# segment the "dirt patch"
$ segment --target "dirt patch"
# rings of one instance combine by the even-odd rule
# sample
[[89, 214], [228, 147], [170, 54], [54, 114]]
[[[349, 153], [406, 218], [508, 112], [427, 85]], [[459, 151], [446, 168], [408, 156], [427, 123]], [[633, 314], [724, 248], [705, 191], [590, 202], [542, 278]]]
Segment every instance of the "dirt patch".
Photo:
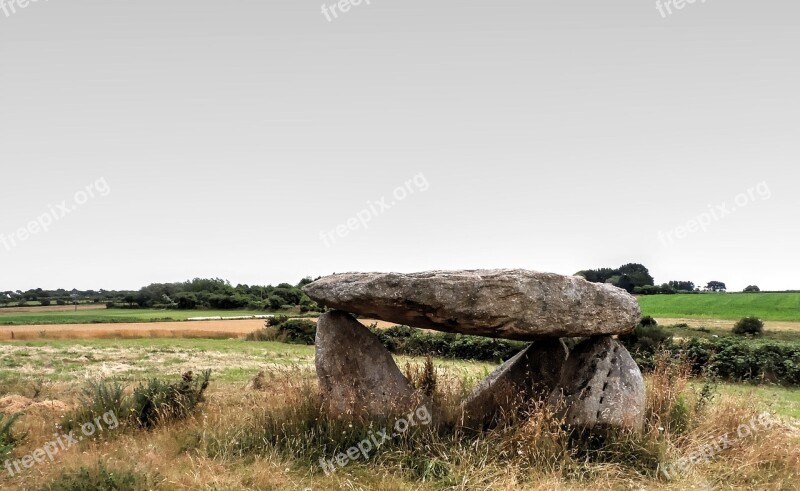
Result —
[[[0, 340], [68, 339], [167, 338], [240, 338], [265, 326], [264, 319], [249, 319], [247, 320], [222, 320], [166, 322], [128, 323], [68, 324], [12, 326], [0, 326]], [[387, 328], [396, 324], [368, 319], [359, 319], [366, 327], [376, 323], [379, 328]], [[316, 322], [316, 317], [307, 319]]]
[[70, 408], [66, 403], [58, 400], [52, 400], [36, 401], [20, 395], [13, 394], [0, 398], [0, 412], [11, 414], [34, 409], [41, 409], [56, 412], [64, 412]]
[[[659, 325], [666, 326], [680, 324], [686, 324], [690, 327], [695, 328], [703, 327], [727, 330], [731, 330], [737, 321], [734, 320], [706, 319], [668, 318], [656, 318]], [[768, 331], [785, 331], [800, 332], [800, 322], [780, 321], [764, 321], [764, 329]]]

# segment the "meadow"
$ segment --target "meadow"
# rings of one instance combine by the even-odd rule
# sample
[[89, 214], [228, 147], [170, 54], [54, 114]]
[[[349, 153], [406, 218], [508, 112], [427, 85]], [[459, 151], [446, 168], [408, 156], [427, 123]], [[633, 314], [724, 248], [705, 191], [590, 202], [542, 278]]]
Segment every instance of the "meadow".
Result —
[[[84, 440], [23, 472], [0, 471], [0, 490], [147, 490], [346, 489], [355, 490], [680, 489], [797, 489], [800, 478], [800, 389], [775, 385], [726, 382], [691, 376], [680, 360], [663, 359], [645, 377], [647, 388], [647, 423], [642, 434], [613, 434], [598, 440], [571, 433], [542, 404], [522, 405], [496, 428], [481, 433], [461, 427], [454, 407], [500, 363], [431, 358], [432, 372], [425, 370], [426, 357], [393, 355], [398, 365], [417, 386], [432, 387], [434, 422], [388, 442], [366, 459], [358, 459], [327, 475], [319, 464], [350, 448], [378, 427], [360, 421], [333, 420], [320, 411], [313, 346], [244, 340], [241, 332], [212, 337], [200, 331], [194, 339], [177, 337], [182, 326], [213, 323], [181, 322], [189, 318], [257, 314], [264, 312], [196, 310], [189, 311], [108, 309], [65, 312], [34, 310], [0, 313], [0, 322], [14, 322], [0, 331], [15, 329], [18, 338], [0, 342], [0, 451], [13, 461], [33, 454], [73, 422], [83, 423], [87, 407], [114, 405], [114, 383], [132, 400], [142, 387], [169, 389], [186, 373], [211, 370], [211, 382], [200, 404], [184, 416], [143, 428], [129, 422]], [[712, 295], [664, 295], [640, 298], [644, 314], [690, 319], [691, 325], [666, 328], [677, 338], [729, 336], [726, 317], [709, 318], [677, 304], [710, 301], [712, 310], [734, 318], [755, 314], [748, 309], [791, 301], [792, 295], [757, 294], [758, 300], [736, 294]], [[111, 330], [121, 322], [134, 322], [176, 330], [161, 333], [143, 328], [127, 338], [96, 339], [101, 333], [86, 331], [87, 339], [62, 339], [31, 324], [61, 325], [65, 336], [92, 328]], [[788, 309], [775, 316], [788, 327], [747, 342], [799, 342], [800, 334]], [[709, 451], [714, 442], [740, 433], [743, 424], [754, 428], [728, 448]], [[765, 412], [771, 417], [769, 426], [752, 426]], [[680, 470], [666, 477], [663, 466], [677, 463]], [[13, 414], [19, 414], [8, 432], [2, 428]], [[257, 327], [261, 321], [224, 321]], [[19, 336], [26, 329], [35, 331], [28, 340]]]
[[637, 297], [643, 314], [658, 318], [687, 318], [736, 320], [749, 316], [754, 316], [766, 321], [781, 321], [800, 322], [800, 293], [703, 293], [699, 294], [650, 295]]

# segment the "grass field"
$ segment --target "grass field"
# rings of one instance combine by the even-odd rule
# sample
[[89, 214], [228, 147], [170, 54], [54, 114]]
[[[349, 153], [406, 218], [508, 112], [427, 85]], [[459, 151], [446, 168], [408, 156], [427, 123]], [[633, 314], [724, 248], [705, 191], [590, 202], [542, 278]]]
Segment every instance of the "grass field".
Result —
[[766, 321], [791, 321], [800, 322], [800, 293], [721, 293], [717, 294], [687, 294], [665, 295], [650, 295], [637, 297], [644, 315], [648, 315], [654, 317], [719, 319], [736, 320], [749, 316], [754, 316]]
[[[567, 453], [565, 434], [550, 424], [547, 415], [534, 415], [528, 423], [476, 437], [448, 434], [446, 429], [416, 434], [407, 443], [390, 441], [366, 461], [362, 458], [328, 476], [321, 471], [318, 460], [359, 442], [364, 436], [355, 428], [317, 420], [317, 383], [313, 367], [314, 347], [278, 343], [204, 339], [136, 339], [132, 340], [56, 340], [0, 342], [0, 408], [24, 408], [16, 429], [23, 437], [11, 457], [15, 459], [31, 454], [54, 437], [54, 429], [65, 413], [80, 405], [81, 389], [88, 380], [111, 377], [129, 384], [152, 378], [175, 380], [186, 370], [213, 369], [212, 384], [199, 412], [188, 419], [147, 431], [123, 427], [59, 452], [54, 462], [38, 464], [16, 476], [0, 471], [0, 489], [102, 489], [66, 486], [65, 471], [72, 477], [102, 465], [120, 479], [142, 480], [144, 475], [161, 484], [113, 489], [222, 490], [275, 489], [425, 490], [598, 489], [794, 489], [800, 468], [800, 431], [795, 418], [800, 417], [800, 390], [720, 383], [706, 409], [696, 410], [695, 398], [703, 389], [702, 381], [691, 381], [688, 386], [671, 385], [668, 392], [693, 412], [691, 429], [674, 434], [662, 420], [654, 419], [647, 437], [619, 442], [620, 447], [601, 458]], [[781, 424], [747, 439], [667, 483], [656, 469], [658, 462], [688, 458], [699, 446], [736, 429], [762, 410], [769, 410]], [[452, 404], [494, 368], [494, 364], [433, 359], [444, 400]], [[652, 400], [664, 381], [648, 375], [648, 400]], [[419, 358], [395, 357], [399, 368], [423, 363]], [[265, 374], [261, 388], [249, 383], [260, 371]]]
[[177, 310], [131, 309], [113, 309], [79, 310], [75, 312], [44, 311], [18, 312], [4, 313], [0, 308], [0, 325], [33, 325], [66, 324], [117, 323], [130, 323], [176, 321], [182, 321], [195, 317], [212, 317], [216, 316], [227, 317], [232, 316], [263, 315], [267, 312], [259, 311], [227, 310], [189, 310], [185, 311]]

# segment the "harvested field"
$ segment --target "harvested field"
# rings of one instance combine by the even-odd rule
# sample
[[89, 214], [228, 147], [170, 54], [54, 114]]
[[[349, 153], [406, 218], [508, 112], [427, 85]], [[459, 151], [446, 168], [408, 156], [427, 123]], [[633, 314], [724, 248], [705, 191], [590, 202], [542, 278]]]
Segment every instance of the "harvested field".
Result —
[[[167, 322], [123, 323], [74, 324], [25, 325], [17, 326], [0, 326], [0, 340], [70, 339], [106, 339], [129, 338], [239, 338], [264, 327], [265, 323], [264, 319], [250, 319], [248, 320], [223, 320]], [[362, 318], [360, 322], [367, 326], [375, 323], [380, 328], [390, 327], [395, 324]], [[316, 317], [307, 319], [316, 322]]]

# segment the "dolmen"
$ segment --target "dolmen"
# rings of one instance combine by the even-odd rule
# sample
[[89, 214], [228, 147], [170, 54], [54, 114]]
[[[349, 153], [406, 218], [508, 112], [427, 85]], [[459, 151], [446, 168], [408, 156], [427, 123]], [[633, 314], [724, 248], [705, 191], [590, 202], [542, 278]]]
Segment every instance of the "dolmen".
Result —
[[[640, 308], [634, 296], [609, 284], [592, 283], [578, 277], [516, 269], [490, 270], [436, 271], [409, 274], [391, 273], [345, 273], [324, 277], [303, 287], [308, 297], [333, 310], [321, 315], [317, 326], [315, 363], [325, 409], [333, 414], [366, 417], [387, 417], [395, 408], [401, 411], [426, 402], [402, 373], [379, 339], [351, 315], [438, 331], [531, 342], [525, 349], [501, 365], [475, 388], [460, 407], [465, 427], [483, 428], [520, 402], [541, 401], [569, 426], [598, 432], [613, 429], [640, 431], [644, 420], [645, 390], [641, 372], [627, 350], [612, 336], [630, 333], [640, 321]], [[562, 338], [583, 338], [570, 351]]]

